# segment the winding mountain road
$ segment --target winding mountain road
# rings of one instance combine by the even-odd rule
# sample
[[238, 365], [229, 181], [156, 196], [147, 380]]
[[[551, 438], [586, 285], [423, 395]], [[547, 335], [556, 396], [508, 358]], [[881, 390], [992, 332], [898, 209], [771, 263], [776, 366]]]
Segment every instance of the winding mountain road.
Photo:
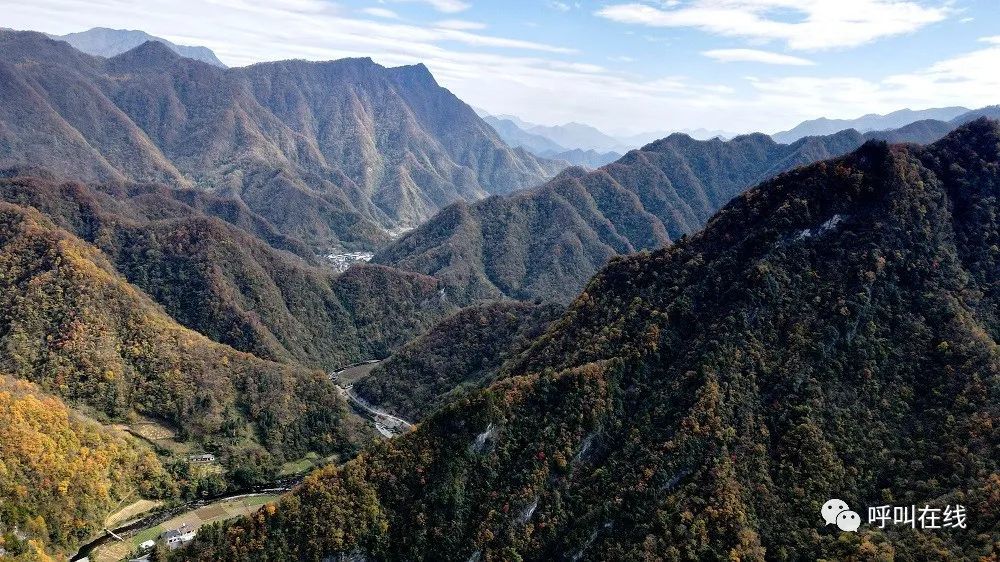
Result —
[[[330, 375], [333, 382], [341, 395], [351, 404], [369, 417], [379, 433], [388, 438], [394, 437], [410, 431], [414, 428], [413, 424], [372, 405], [352, 392], [353, 383], [342, 387], [338, 382], [338, 375], [356, 366], [352, 366], [335, 372]], [[374, 365], [378, 361], [368, 362], [362, 365]]]

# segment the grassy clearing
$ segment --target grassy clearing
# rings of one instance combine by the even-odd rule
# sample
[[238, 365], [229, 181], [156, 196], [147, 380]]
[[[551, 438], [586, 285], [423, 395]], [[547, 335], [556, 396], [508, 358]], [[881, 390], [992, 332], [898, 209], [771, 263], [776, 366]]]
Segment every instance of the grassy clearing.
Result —
[[327, 464], [339, 462], [339, 458], [336, 454], [325, 457], [320, 457], [317, 453], [311, 452], [301, 459], [287, 462], [283, 464], [280, 472], [280, 476], [289, 476], [299, 474], [304, 474]]
[[105, 527], [113, 529], [125, 522], [135, 518], [140, 515], [161, 506], [164, 502], [156, 500], [141, 499], [133, 503], [110, 515], [105, 522]]

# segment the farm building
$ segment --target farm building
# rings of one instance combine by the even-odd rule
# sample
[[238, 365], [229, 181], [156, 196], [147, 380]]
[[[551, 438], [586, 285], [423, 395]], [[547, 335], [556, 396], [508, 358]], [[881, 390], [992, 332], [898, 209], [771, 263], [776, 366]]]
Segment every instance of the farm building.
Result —
[[193, 540], [196, 534], [196, 529], [192, 528], [185, 524], [177, 529], [169, 530], [161, 534], [160, 537], [169, 549], [175, 549], [180, 547], [184, 544]]

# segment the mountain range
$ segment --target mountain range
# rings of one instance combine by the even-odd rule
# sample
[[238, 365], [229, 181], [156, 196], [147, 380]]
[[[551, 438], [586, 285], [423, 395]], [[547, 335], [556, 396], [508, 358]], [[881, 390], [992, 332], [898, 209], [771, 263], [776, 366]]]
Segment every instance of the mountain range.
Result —
[[[101, 186], [24, 176], [0, 180], [0, 201], [35, 209], [53, 223], [97, 248], [131, 285], [151, 296], [174, 320], [214, 340], [264, 359], [330, 369], [373, 357], [384, 357], [456, 309], [440, 293], [440, 283], [431, 277], [375, 265], [358, 265], [338, 276], [309, 255], [307, 250], [270, 231], [262, 231], [230, 201], [207, 199], [197, 190], [173, 190], [160, 186]], [[216, 217], [201, 210], [212, 209]]]
[[[152, 559], [205, 560], [993, 559], [1000, 541], [997, 419], [1000, 387], [1000, 223], [1000, 124], [1000, 107], [865, 116], [852, 128], [783, 144], [762, 133], [699, 141], [682, 133], [635, 145], [578, 123], [546, 128], [508, 116], [483, 118], [436, 82], [424, 65], [387, 68], [365, 59], [272, 62], [231, 69], [184, 56], [183, 48], [144, 34], [97, 29], [59, 41], [37, 33], [0, 30], [0, 559], [65, 558], [107, 526], [110, 513], [139, 498], [169, 505], [273, 486], [303, 467], [324, 466], [281, 500], [238, 522], [201, 528], [194, 547], [171, 554], [157, 547]], [[844, 535], [821, 525], [818, 510], [830, 496], [863, 508], [888, 503], [968, 506], [969, 532], [917, 534], [913, 529], [875, 529]], [[373, 406], [415, 421], [415, 430], [385, 441], [380, 414]], [[362, 362], [371, 372], [344, 389], [334, 370]], [[202, 451], [216, 456], [207, 466], [191, 462]], [[616, 141], [625, 156], [596, 149]]]
[[[785, 173], [740, 195], [711, 219], [703, 230], [664, 249], [618, 259], [599, 273], [559, 320], [524, 353], [509, 360], [492, 386], [456, 399], [423, 420], [415, 432], [377, 446], [341, 467], [322, 468], [275, 507], [223, 527], [206, 528], [176, 560], [326, 559], [439, 560], [838, 559], [989, 559], [997, 554], [1000, 442], [996, 438], [1000, 381], [997, 340], [1000, 335], [1000, 223], [994, 208], [1000, 195], [1000, 124], [981, 119], [964, 126], [928, 148], [871, 141], [850, 154]], [[855, 534], [825, 527], [820, 511], [829, 498], [838, 498], [861, 514], [878, 505], [964, 506], [967, 528], [935, 533], [909, 525], [865, 525]]]
[[551, 160], [565, 162], [569, 165], [581, 166], [592, 169], [613, 162], [622, 156], [616, 152], [602, 152], [592, 149], [583, 149], [579, 148], [567, 149], [553, 140], [541, 134], [526, 131], [510, 118], [502, 118], [486, 115], [482, 118], [498, 133], [505, 143], [513, 147], [520, 147], [534, 154]]
[[956, 125], [942, 122], [919, 122], [897, 130], [864, 134], [849, 130], [826, 136], [804, 138], [785, 146], [760, 133], [727, 140], [698, 141], [679, 133], [628, 153], [618, 161], [591, 172], [572, 167], [540, 187], [504, 197], [494, 197], [472, 204], [458, 203], [377, 253], [374, 262], [432, 275], [444, 281], [463, 302], [497, 298], [542, 299], [564, 303], [574, 298], [587, 282], [613, 256], [658, 248], [698, 231], [716, 211], [746, 189], [759, 182], [802, 165], [849, 152], [871, 139], [925, 143], [939, 139]]
[[[476, 109], [477, 113], [498, 132], [505, 142], [512, 146], [521, 146], [537, 155], [552, 157], [561, 153], [572, 153], [576, 151], [601, 155], [607, 155], [623, 153], [666, 137], [675, 132], [680, 132], [698, 140], [709, 140], [715, 138], [725, 140], [738, 135], [723, 130], [693, 129], [682, 129], [675, 131], [660, 131], [612, 136], [590, 125], [578, 123], [570, 123], [554, 126], [546, 126], [527, 122], [513, 115], [504, 115], [494, 116], [481, 109]], [[585, 165], [585, 162], [577, 162], [567, 159], [572, 165]]]
[[472, 200], [537, 185], [563, 167], [506, 145], [474, 111], [437, 83], [423, 65], [387, 69], [363, 58], [322, 63], [283, 61], [227, 70], [179, 56], [162, 43], [151, 41], [109, 59], [93, 57], [35, 32], [0, 31], [0, 167], [41, 167], [63, 178], [92, 182], [158, 182], [174, 187], [193, 187], [236, 200], [283, 234], [299, 239], [319, 253], [338, 248], [373, 248], [388, 241], [395, 232], [415, 226], [456, 200]]
[[211, 340], [174, 322], [150, 297], [127, 282], [101, 251], [61, 228], [36, 209], [0, 201], [0, 261], [4, 274], [0, 278], [0, 362], [6, 375], [33, 381], [43, 390], [86, 408], [102, 421], [122, 420], [141, 414], [172, 423], [184, 438], [223, 449], [256, 445], [278, 458], [296, 458], [312, 450], [347, 451], [353, 446], [342, 422], [346, 407], [322, 373], [293, 364], [267, 361]]
[[64, 41], [81, 51], [88, 54], [108, 58], [113, 57], [126, 52], [146, 42], [151, 41], [162, 43], [180, 56], [204, 62], [222, 68], [227, 66], [217, 58], [214, 52], [206, 47], [177, 45], [165, 39], [153, 36], [145, 32], [137, 30], [125, 30], [96, 27], [85, 31], [72, 33], [64, 35], [48, 35], [54, 39]]
[[808, 136], [826, 135], [849, 129], [853, 129], [863, 133], [900, 128], [911, 123], [927, 120], [950, 121], [961, 115], [969, 112], [969, 108], [959, 107], [948, 107], [922, 110], [903, 109], [885, 115], [875, 114], [870, 114], [854, 119], [834, 119], [822, 118], [806, 121], [787, 131], [776, 133], [771, 136], [776, 141], [782, 143], [790, 143]]

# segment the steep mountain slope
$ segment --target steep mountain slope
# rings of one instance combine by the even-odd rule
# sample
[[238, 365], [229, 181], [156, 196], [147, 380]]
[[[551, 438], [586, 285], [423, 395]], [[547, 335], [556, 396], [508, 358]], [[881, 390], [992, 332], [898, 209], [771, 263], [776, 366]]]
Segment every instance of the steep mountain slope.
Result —
[[0, 375], [0, 483], [0, 556], [5, 560], [45, 560], [66, 559], [81, 542], [102, 528], [106, 517], [117, 507], [140, 497], [158, 497], [171, 487], [169, 479], [153, 452], [138, 446], [125, 434], [110, 430], [70, 409], [59, 399], [41, 392], [37, 386]]
[[791, 143], [808, 136], [826, 135], [849, 129], [853, 129], [862, 132], [896, 129], [918, 121], [930, 120], [949, 121], [969, 111], [966, 107], [947, 107], [922, 110], [916, 110], [904, 109], [884, 115], [870, 114], [854, 119], [832, 119], [822, 118], [806, 121], [789, 130], [772, 135], [775, 141], [782, 143]]
[[175, 323], [148, 297], [123, 280], [101, 252], [56, 226], [35, 210], [0, 202], [0, 363], [5, 374], [35, 382], [45, 390], [91, 410], [102, 419], [123, 420], [138, 412], [174, 425], [182, 438], [196, 440], [224, 453], [258, 444], [277, 459], [296, 458], [310, 451], [349, 451], [354, 447], [348, 427], [343, 423], [345, 406], [323, 372], [269, 362], [212, 341]]
[[[998, 310], [1000, 303], [1000, 225], [995, 208], [1000, 195], [1000, 126], [979, 120], [927, 149], [870, 143], [849, 156], [809, 166], [765, 183], [729, 203], [700, 233], [661, 251], [616, 260], [595, 278], [562, 319], [525, 354], [506, 366], [507, 378], [430, 416], [415, 432], [378, 447], [341, 468], [323, 469], [275, 507], [226, 528], [202, 532], [183, 560], [319, 559], [340, 553], [386, 560], [899, 559], [992, 559], [1000, 542], [1000, 438], [1000, 360]], [[819, 510], [833, 496], [863, 514], [874, 505], [965, 505], [967, 528], [933, 531], [902, 525], [864, 526], [855, 535], [824, 526]]]
[[[211, 338], [260, 357], [329, 369], [372, 357], [383, 357], [455, 309], [439, 293], [439, 282], [429, 277], [378, 266], [357, 266], [340, 276], [271, 247], [285, 244], [295, 251], [295, 245], [261, 227], [257, 237], [273, 240], [271, 246], [235, 227], [236, 223], [253, 228], [259, 224], [239, 207], [218, 200], [209, 202], [197, 191], [180, 191], [154, 186], [93, 186], [77, 183], [60, 183], [34, 177], [0, 178], [0, 200], [38, 209], [59, 225], [100, 248], [129, 282], [153, 297], [176, 321]], [[231, 223], [207, 216], [184, 201], [228, 217]]]
[[784, 146], [759, 133], [728, 140], [697, 141], [678, 133], [625, 155], [619, 161], [587, 174], [581, 169], [567, 170], [543, 186], [505, 198], [494, 197], [473, 205], [457, 204], [441, 212], [437, 217], [388, 246], [373, 261], [436, 276], [454, 288], [455, 293], [470, 301], [506, 296], [518, 299], [542, 298], [563, 303], [574, 297], [590, 277], [613, 256], [657, 248], [699, 229], [716, 210], [753, 184], [800, 165], [842, 154], [859, 147], [866, 139], [886, 133], [862, 135], [852, 130], [825, 137], [812, 137]]
[[352, 387], [354, 392], [371, 403], [408, 420], [417, 420], [446, 402], [455, 391], [480, 385], [500, 367], [505, 358], [515, 354], [542, 333], [561, 312], [561, 307], [553, 305], [537, 305], [506, 301], [465, 308], [431, 328], [427, 333], [406, 345]]
[[226, 70], [179, 56], [160, 43], [151, 41], [110, 59], [91, 57], [37, 33], [0, 31], [0, 166], [45, 168], [73, 180], [160, 182], [179, 187], [198, 187], [241, 202], [284, 234], [301, 239], [319, 253], [329, 248], [370, 248], [386, 242], [395, 229], [414, 226], [448, 204], [537, 185], [557, 171], [559, 165], [509, 147], [465, 103], [437, 84], [423, 65], [387, 69], [363, 58], [328, 62], [284, 61]]
[[217, 57], [212, 50], [202, 46], [193, 46], [177, 45], [165, 39], [151, 35], [139, 30], [125, 30], [96, 27], [85, 31], [61, 35], [50, 35], [53, 39], [65, 41], [78, 50], [88, 54], [108, 58], [124, 53], [148, 41], [154, 41], [162, 43], [180, 56], [204, 62], [222, 68], [227, 67]]

